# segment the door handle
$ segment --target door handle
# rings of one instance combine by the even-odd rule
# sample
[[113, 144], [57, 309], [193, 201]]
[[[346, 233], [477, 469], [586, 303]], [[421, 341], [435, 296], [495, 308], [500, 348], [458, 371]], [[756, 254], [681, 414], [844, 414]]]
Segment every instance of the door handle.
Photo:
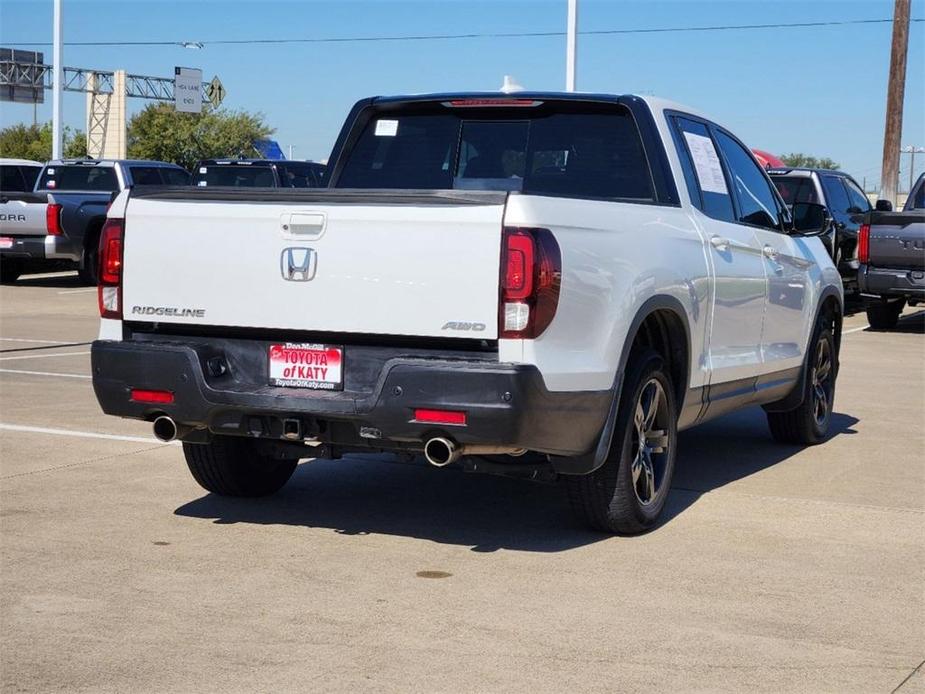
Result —
[[779, 257], [779, 251], [775, 248], [769, 245], [765, 245], [762, 250], [764, 256], [771, 260], [776, 262]]
[[729, 250], [731, 243], [728, 238], [714, 235], [710, 239], [710, 244], [716, 249], [722, 252]]

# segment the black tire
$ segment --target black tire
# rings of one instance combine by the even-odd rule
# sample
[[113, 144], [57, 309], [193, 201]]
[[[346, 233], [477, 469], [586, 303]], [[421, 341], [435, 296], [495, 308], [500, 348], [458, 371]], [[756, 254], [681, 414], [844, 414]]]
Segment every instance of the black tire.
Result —
[[802, 403], [795, 409], [783, 412], [766, 412], [769, 428], [774, 439], [782, 443], [802, 445], [813, 445], [823, 442], [827, 436], [834, 404], [838, 357], [832, 329], [832, 317], [824, 312], [817, 321], [807, 354], [806, 373]]
[[[674, 470], [677, 435], [677, 408], [670, 375], [661, 356], [650, 348], [630, 356], [610, 452], [605, 464], [591, 474], [580, 476], [565, 476], [570, 503], [578, 518], [595, 530], [628, 535], [642, 533], [654, 527], [664, 507]], [[639, 432], [637, 409], [642, 416], [642, 428], [650, 435], [642, 437]], [[651, 405], [653, 391], [655, 400], [654, 413]], [[644, 437], [647, 445], [639, 444]], [[651, 478], [651, 487], [645, 484]]]
[[871, 328], [878, 330], [887, 330], [895, 328], [906, 301], [902, 300], [890, 302], [883, 301], [873, 304], [869, 304], [866, 308], [866, 315]]
[[183, 443], [183, 452], [190, 471], [197, 483], [209, 492], [225, 496], [246, 497], [266, 496], [279, 490], [289, 480], [297, 465], [298, 460], [276, 460], [256, 452], [254, 441], [239, 437], [217, 436], [208, 444], [195, 444]]
[[84, 283], [91, 286], [96, 286], [98, 283], [98, 239], [89, 244], [83, 251], [78, 270], [79, 279]]
[[17, 259], [5, 259], [0, 261], [0, 283], [5, 284], [11, 284], [15, 282], [23, 272], [23, 263]]

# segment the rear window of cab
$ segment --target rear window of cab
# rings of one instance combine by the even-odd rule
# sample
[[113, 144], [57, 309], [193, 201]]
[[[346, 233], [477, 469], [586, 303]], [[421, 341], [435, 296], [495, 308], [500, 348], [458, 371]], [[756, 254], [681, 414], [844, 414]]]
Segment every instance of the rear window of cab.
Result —
[[39, 184], [38, 189], [70, 191], [116, 192], [119, 188], [117, 177], [113, 166], [79, 165], [58, 165], [46, 167], [42, 174]]
[[346, 157], [332, 185], [338, 188], [448, 189], [516, 191], [555, 196], [650, 201], [654, 198], [651, 176], [635, 121], [625, 107], [614, 105], [571, 106], [566, 110], [519, 108], [443, 108], [430, 104], [422, 107], [406, 107], [396, 113], [380, 114], [368, 120], [353, 147], [346, 150]]

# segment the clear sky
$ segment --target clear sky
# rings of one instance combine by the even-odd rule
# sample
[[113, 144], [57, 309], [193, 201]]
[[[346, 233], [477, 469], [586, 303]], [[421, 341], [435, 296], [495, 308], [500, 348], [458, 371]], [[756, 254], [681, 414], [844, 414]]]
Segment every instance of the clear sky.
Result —
[[[831, 157], [871, 189], [879, 178], [892, 25], [888, 24], [705, 32], [580, 36], [577, 87], [583, 91], [656, 94], [697, 107], [731, 129], [752, 146], [779, 154], [794, 151]], [[110, 47], [65, 46], [65, 65], [170, 77], [176, 65], [202, 68], [206, 81], [217, 73], [227, 88], [227, 107], [263, 112], [285, 151], [292, 144], [295, 158], [325, 159], [350, 105], [368, 95], [497, 88], [508, 73], [529, 89], [563, 89], [565, 37], [548, 37], [262, 45], [208, 45], [200, 51], [174, 46]], [[65, 41], [204, 41], [230, 39], [351, 37], [564, 30], [567, 0], [406, 2], [397, 0], [237, 1], [64, 0]], [[669, 1], [580, 0], [579, 30], [592, 30], [884, 19], [892, 17], [892, 0], [789, 0]], [[0, 5], [0, 44], [52, 41], [52, 0], [1, 0]], [[905, 100], [903, 144], [925, 145], [925, 23], [912, 23]], [[65, 122], [83, 129], [86, 103], [82, 94], [65, 94]], [[0, 125], [32, 120], [32, 106], [1, 103]], [[912, 17], [925, 18], [925, 0], [912, 0]], [[39, 110], [39, 120], [50, 119], [50, 92]], [[908, 155], [902, 157], [902, 187], [908, 177]], [[147, 102], [130, 98], [130, 110], [138, 110]], [[916, 160], [916, 173], [925, 167], [925, 153]], [[42, 48], [51, 63], [51, 45]]]

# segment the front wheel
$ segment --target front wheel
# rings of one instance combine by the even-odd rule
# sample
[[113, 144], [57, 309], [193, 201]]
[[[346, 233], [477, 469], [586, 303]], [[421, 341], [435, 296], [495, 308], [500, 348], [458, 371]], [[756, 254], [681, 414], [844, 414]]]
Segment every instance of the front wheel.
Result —
[[774, 439], [783, 443], [806, 445], [814, 445], [823, 441], [827, 435], [834, 403], [836, 377], [837, 373], [837, 353], [830, 318], [824, 314], [820, 318], [814, 331], [811, 350], [807, 356], [806, 375], [804, 385], [804, 395], [802, 403], [795, 409], [783, 412], [768, 412], [767, 417], [770, 430]]
[[871, 328], [878, 330], [886, 330], [894, 328], [904, 307], [905, 301], [903, 300], [891, 301], [893, 302], [883, 301], [873, 304], [869, 304], [866, 309], [867, 318]]
[[631, 358], [626, 370], [627, 380], [622, 391], [611, 450], [605, 463], [594, 472], [583, 476], [565, 476], [569, 498], [574, 511], [581, 520], [594, 529], [618, 534], [637, 534], [653, 528], [664, 507], [674, 471], [677, 430], [677, 408], [670, 376], [662, 358], [655, 350], [647, 349]]
[[265, 496], [276, 492], [289, 480], [297, 465], [298, 460], [277, 460], [256, 451], [254, 441], [239, 437], [217, 436], [209, 444], [197, 444], [183, 443], [183, 451], [189, 469], [196, 482], [206, 490], [223, 496], [252, 497]]

